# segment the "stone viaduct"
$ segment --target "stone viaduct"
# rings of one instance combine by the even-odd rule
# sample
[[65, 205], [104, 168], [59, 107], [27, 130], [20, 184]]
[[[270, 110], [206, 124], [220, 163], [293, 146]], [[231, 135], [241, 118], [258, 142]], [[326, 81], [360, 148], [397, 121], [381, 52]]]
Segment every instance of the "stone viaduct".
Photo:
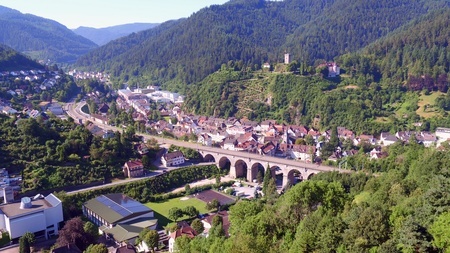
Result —
[[284, 159], [270, 156], [262, 156], [258, 154], [233, 151], [215, 148], [213, 149], [206, 147], [198, 147], [197, 149], [202, 156], [205, 162], [213, 162], [221, 169], [229, 167], [230, 169], [230, 176], [234, 178], [244, 178], [248, 181], [251, 182], [257, 178], [259, 171], [262, 177], [268, 167], [269, 167], [273, 177], [282, 178], [282, 182], [276, 182], [284, 186], [289, 182], [294, 185], [297, 181], [310, 179], [314, 175], [321, 172], [334, 171], [344, 172], [335, 167], [313, 164], [300, 161]]

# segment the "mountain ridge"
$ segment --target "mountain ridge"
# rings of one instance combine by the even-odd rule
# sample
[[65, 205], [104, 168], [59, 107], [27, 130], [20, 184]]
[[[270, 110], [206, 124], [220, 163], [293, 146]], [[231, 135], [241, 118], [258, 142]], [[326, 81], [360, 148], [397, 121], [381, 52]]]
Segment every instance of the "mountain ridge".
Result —
[[[449, 5], [447, 0], [437, 0], [432, 4], [422, 0], [405, 1], [407, 0], [355, 1], [350, 4], [343, 0], [308, 1], [304, 0], [288, 0], [281, 2], [270, 2], [261, 0], [241, 1], [234, 0], [221, 5], [214, 5], [203, 9], [167, 28], [153, 33], [142, 33], [138, 36], [125, 37], [90, 52], [79, 59], [76, 66], [91, 66], [99, 70], [109, 72], [120, 82], [138, 81], [165, 85], [168, 89], [184, 92], [187, 84], [198, 82], [231, 60], [252, 69], [257, 69], [265, 62], [281, 62], [284, 52], [290, 52], [292, 59], [312, 64], [316, 61], [331, 60], [342, 54], [355, 51], [386, 35], [391, 31], [434, 9]], [[119, 52], [113, 52], [116, 47], [125, 49]], [[114, 55], [114, 62], [105, 63]], [[332, 19], [336, 20], [333, 26], [328, 25]], [[349, 20], [354, 20], [351, 27], [347, 26]], [[135, 48], [137, 38], [140, 46]], [[314, 24], [319, 22], [323, 27]]]
[[3, 13], [0, 17], [0, 43], [4, 44], [35, 59], [47, 61], [49, 58], [52, 62], [61, 63], [67, 63], [74, 62], [79, 56], [88, 52], [88, 51], [97, 47], [95, 43], [81, 36], [77, 35], [65, 26], [55, 21], [30, 14], [23, 14], [20, 12], [6, 7], [0, 6], [0, 13]]
[[97, 28], [81, 26], [75, 29], [72, 29], [75, 33], [84, 37], [92, 41], [100, 46], [104, 45], [113, 40], [129, 35], [129, 34], [153, 28], [159, 25], [159, 23], [132, 23], [128, 24], [125, 24], [101, 28]]

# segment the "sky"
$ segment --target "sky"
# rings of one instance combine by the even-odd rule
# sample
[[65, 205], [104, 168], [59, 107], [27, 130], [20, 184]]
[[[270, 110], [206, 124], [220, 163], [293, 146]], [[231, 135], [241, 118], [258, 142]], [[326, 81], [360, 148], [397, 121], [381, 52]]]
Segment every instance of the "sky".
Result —
[[23, 13], [27, 13], [54, 20], [62, 24], [71, 29], [77, 28], [81, 26], [100, 28], [131, 23], [161, 23], [170, 20], [188, 17], [193, 13], [205, 7], [215, 4], [223, 4], [229, 0], [0, 0], [0, 5], [14, 9]]

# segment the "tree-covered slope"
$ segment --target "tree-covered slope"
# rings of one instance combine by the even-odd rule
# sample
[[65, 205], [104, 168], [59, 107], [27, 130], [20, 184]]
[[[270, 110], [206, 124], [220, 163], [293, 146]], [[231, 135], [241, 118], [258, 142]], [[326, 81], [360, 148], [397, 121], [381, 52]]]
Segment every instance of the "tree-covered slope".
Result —
[[62, 62], [67, 63], [73, 62], [81, 55], [86, 53], [90, 50], [96, 48], [96, 44], [81, 36], [77, 35], [69, 29], [62, 25], [54, 21], [29, 14], [23, 14], [17, 11], [1, 6], [0, 7], [0, 43], [7, 45], [18, 51], [26, 54], [35, 59], [44, 60], [49, 60], [60, 63]]
[[6, 46], [0, 44], [0, 70], [3, 71], [15, 70], [19, 70], [26, 69], [24, 70], [33, 69], [43, 69], [44, 67], [40, 64], [35, 61], [34, 61], [12, 49]]
[[[416, 20], [385, 37], [369, 45], [361, 51], [355, 53], [341, 56], [340, 60], [345, 68], [352, 69], [354, 74], [371, 75], [386, 78], [390, 78], [401, 82], [408, 80], [408, 86], [417, 81], [415, 77], [428, 76], [423, 81], [429, 77], [434, 80], [436, 85], [440, 75], [448, 74], [449, 70], [450, 51], [448, 47], [450, 40], [450, 9], [446, 8], [442, 10], [433, 12], [421, 18]], [[419, 90], [423, 88], [430, 88], [425, 86], [418, 87], [413, 86]]]
[[102, 28], [83, 27], [79, 27], [72, 30], [77, 34], [82, 36], [92, 41], [98, 45], [104, 45], [113, 40], [129, 35], [133, 33], [153, 28], [159, 24], [153, 23], [133, 23], [131, 24], [126, 24], [108, 27]]
[[396, 29], [421, 16], [426, 14], [431, 10], [436, 10], [442, 8], [448, 8], [449, 1], [401, 0], [361, 0], [351, 1], [337, 0], [319, 16], [315, 16], [312, 20], [298, 28], [287, 40], [286, 47], [290, 49], [295, 56], [301, 59], [313, 62], [319, 59], [330, 60], [339, 55], [346, 53], [353, 52], [388, 34]]
[[[126, 81], [135, 77], [142, 77], [148, 80], [159, 81], [166, 81], [175, 79], [178, 83], [189, 83], [201, 80], [206, 76], [220, 68], [221, 64], [233, 59], [253, 68], [255, 64], [259, 67], [262, 62], [269, 60], [274, 61], [278, 60], [285, 50], [283, 46], [286, 36], [293, 32], [295, 28], [311, 19], [312, 15], [318, 15], [323, 12], [322, 3], [313, 2], [305, 5], [300, 1], [270, 2], [253, 0], [251, 1], [231, 1], [223, 5], [218, 5], [202, 9], [188, 18], [167, 24], [163, 24], [156, 28], [115, 41], [90, 53], [79, 60], [78, 65], [84, 66], [93, 65], [117, 75], [121, 75], [121, 79]], [[115, 52], [116, 47], [121, 49], [125, 46], [126, 51]], [[111, 54], [115, 54], [114, 62], [109, 61]]]
[[259, 68], [263, 62], [280, 62], [285, 51], [291, 53], [292, 58], [312, 63], [319, 58], [329, 60], [341, 54], [359, 49], [429, 11], [445, 6], [448, 0], [425, 1], [421, 0], [344, 1], [340, 0], [308, 1], [304, 0], [268, 1], [258, 0], [246, 1], [234, 0], [222, 5], [217, 5], [202, 9], [188, 18], [162, 25], [159, 30], [153, 29], [115, 41], [88, 54], [78, 61], [78, 66], [91, 66], [110, 72], [122, 81], [137, 79], [161, 83], [171, 83], [170, 88], [177, 90], [184, 90], [184, 84], [200, 81], [209, 74], [219, 69], [222, 64], [232, 60], [252, 69]]

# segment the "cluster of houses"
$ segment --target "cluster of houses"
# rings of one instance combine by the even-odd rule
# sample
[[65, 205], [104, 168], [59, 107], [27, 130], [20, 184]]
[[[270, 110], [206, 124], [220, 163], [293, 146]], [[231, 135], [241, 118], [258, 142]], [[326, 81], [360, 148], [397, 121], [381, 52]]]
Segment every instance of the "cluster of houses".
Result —
[[146, 88], [138, 88], [133, 91], [129, 89], [122, 89], [117, 91], [119, 96], [116, 101], [119, 108], [127, 110], [131, 107], [145, 119], [150, 115], [151, 111], [151, 101], [159, 103], [167, 103], [180, 104], [184, 102], [184, 96], [179, 95], [178, 93], [174, 93], [167, 91], [162, 91], [156, 86], [149, 86]]
[[[169, 111], [164, 107], [160, 112], [172, 119], [176, 117], [176, 123], [172, 124], [171, 120], [161, 120], [154, 122], [148, 120], [146, 116], [151, 112], [150, 106], [137, 101], [145, 101], [143, 93], [119, 90], [118, 104], [125, 103], [135, 108], [138, 115], [134, 119], [141, 120], [146, 123], [146, 128], [150, 129], [159, 134], [169, 132], [178, 138], [195, 135], [199, 143], [206, 146], [214, 146], [229, 150], [256, 153], [266, 156], [275, 156], [290, 159], [301, 160], [307, 162], [318, 162], [323, 146], [331, 137], [331, 130], [320, 131], [300, 125], [292, 125], [280, 124], [273, 120], [267, 120], [260, 122], [234, 118], [224, 119], [219, 118], [184, 114], [176, 103]], [[338, 139], [347, 140], [352, 146], [357, 147], [365, 143], [369, 144], [375, 148], [368, 154], [372, 159], [384, 158], [388, 155], [382, 148], [397, 142], [408, 142], [412, 139], [427, 147], [438, 146], [443, 142], [450, 139], [450, 129], [442, 128], [437, 128], [435, 133], [424, 131], [401, 131], [394, 134], [383, 132], [377, 137], [366, 134], [357, 135], [351, 130], [344, 127], [337, 127]], [[328, 159], [333, 161], [356, 154], [358, 150], [354, 149], [346, 150], [338, 146]], [[327, 67], [331, 69], [330, 73], [339, 74], [339, 66], [334, 63], [326, 63]]]
[[13, 115], [21, 113], [25, 118], [34, 118], [41, 117], [45, 120], [49, 119], [48, 112], [58, 117], [64, 118], [65, 116], [64, 111], [61, 105], [56, 101], [50, 103], [44, 102], [39, 105], [39, 109], [35, 109], [31, 103], [25, 103], [21, 112], [11, 107], [10, 102], [6, 100], [0, 99], [0, 113], [8, 115]]
[[[159, 133], [166, 131], [171, 132], [177, 137], [194, 134], [196, 135], [199, 143], [206, 146], [215, 146], [229, 150], [256, 153], [266, 156], [274, 156], [311, 162], [318, 161], [314, 158], [321, 156], [321, 152], [324, 143], [331, 139], [331, 130], [321, 132], [305, 126], [280, 124], [273, 120], [258, 122], [242, 119], [231, 118], [226, 120], [212, 117], [184, 115], [174, 110], [173, 115], [178, 118], [177, 123], [173, 125], [163, 120], [148, 125]], [[378, 138], [372, 135], [364, 134], [357, 135], [352, 131], [344, 127], [337, 127], [338, 139], [349, 142], [354, 146], [361, 146], [364, 142], [375, 147], [369, 154], [372, 159], [384, 158], [388, 154], [382, 151], [382, 147], [391, 145], [396, 142], [408, 142], [413, 140], [427, 147], [438, 146], [443, 142], [450, 139], [450, 129], [444, 128], [437, 128], [435, 133], [424, 131], [400, 131], [394, 134], [387, 132], [382, 132]], [[328, 159], [334, 161], [346, 156], [356, 155], [357, 149], [345, 150], [341, 147], [336, 147], [335, 151]]]
[[[0, 72], [0, 80], [12, 79], [16, 81], [18, 80], [31, 82], [32, 88], [34, 92], [39, 93], [46, 90], [50, 89], [57, 84], [57, 80], [61, 78], [58, 71], [33, 70], [32, 70], [19, 70], [21, 71]], [[30, 88], [27, 84], [23, 83], [18, 88], [14, 89], [10, 89], [5, 91], [12, 96], [19, 96], [23, 95], [24, 96], [30, 94], [25, 94], [25, 90], [27, 90]]]
[[75, 69], [68, 72], [68, 75], [72, 76], [77, 80], [91, 79], [98, 80], [101, 82], [105, 82], [109, 81], [110, 77], [111, 76], [105, 73], [99, 72], [80, 71]]

